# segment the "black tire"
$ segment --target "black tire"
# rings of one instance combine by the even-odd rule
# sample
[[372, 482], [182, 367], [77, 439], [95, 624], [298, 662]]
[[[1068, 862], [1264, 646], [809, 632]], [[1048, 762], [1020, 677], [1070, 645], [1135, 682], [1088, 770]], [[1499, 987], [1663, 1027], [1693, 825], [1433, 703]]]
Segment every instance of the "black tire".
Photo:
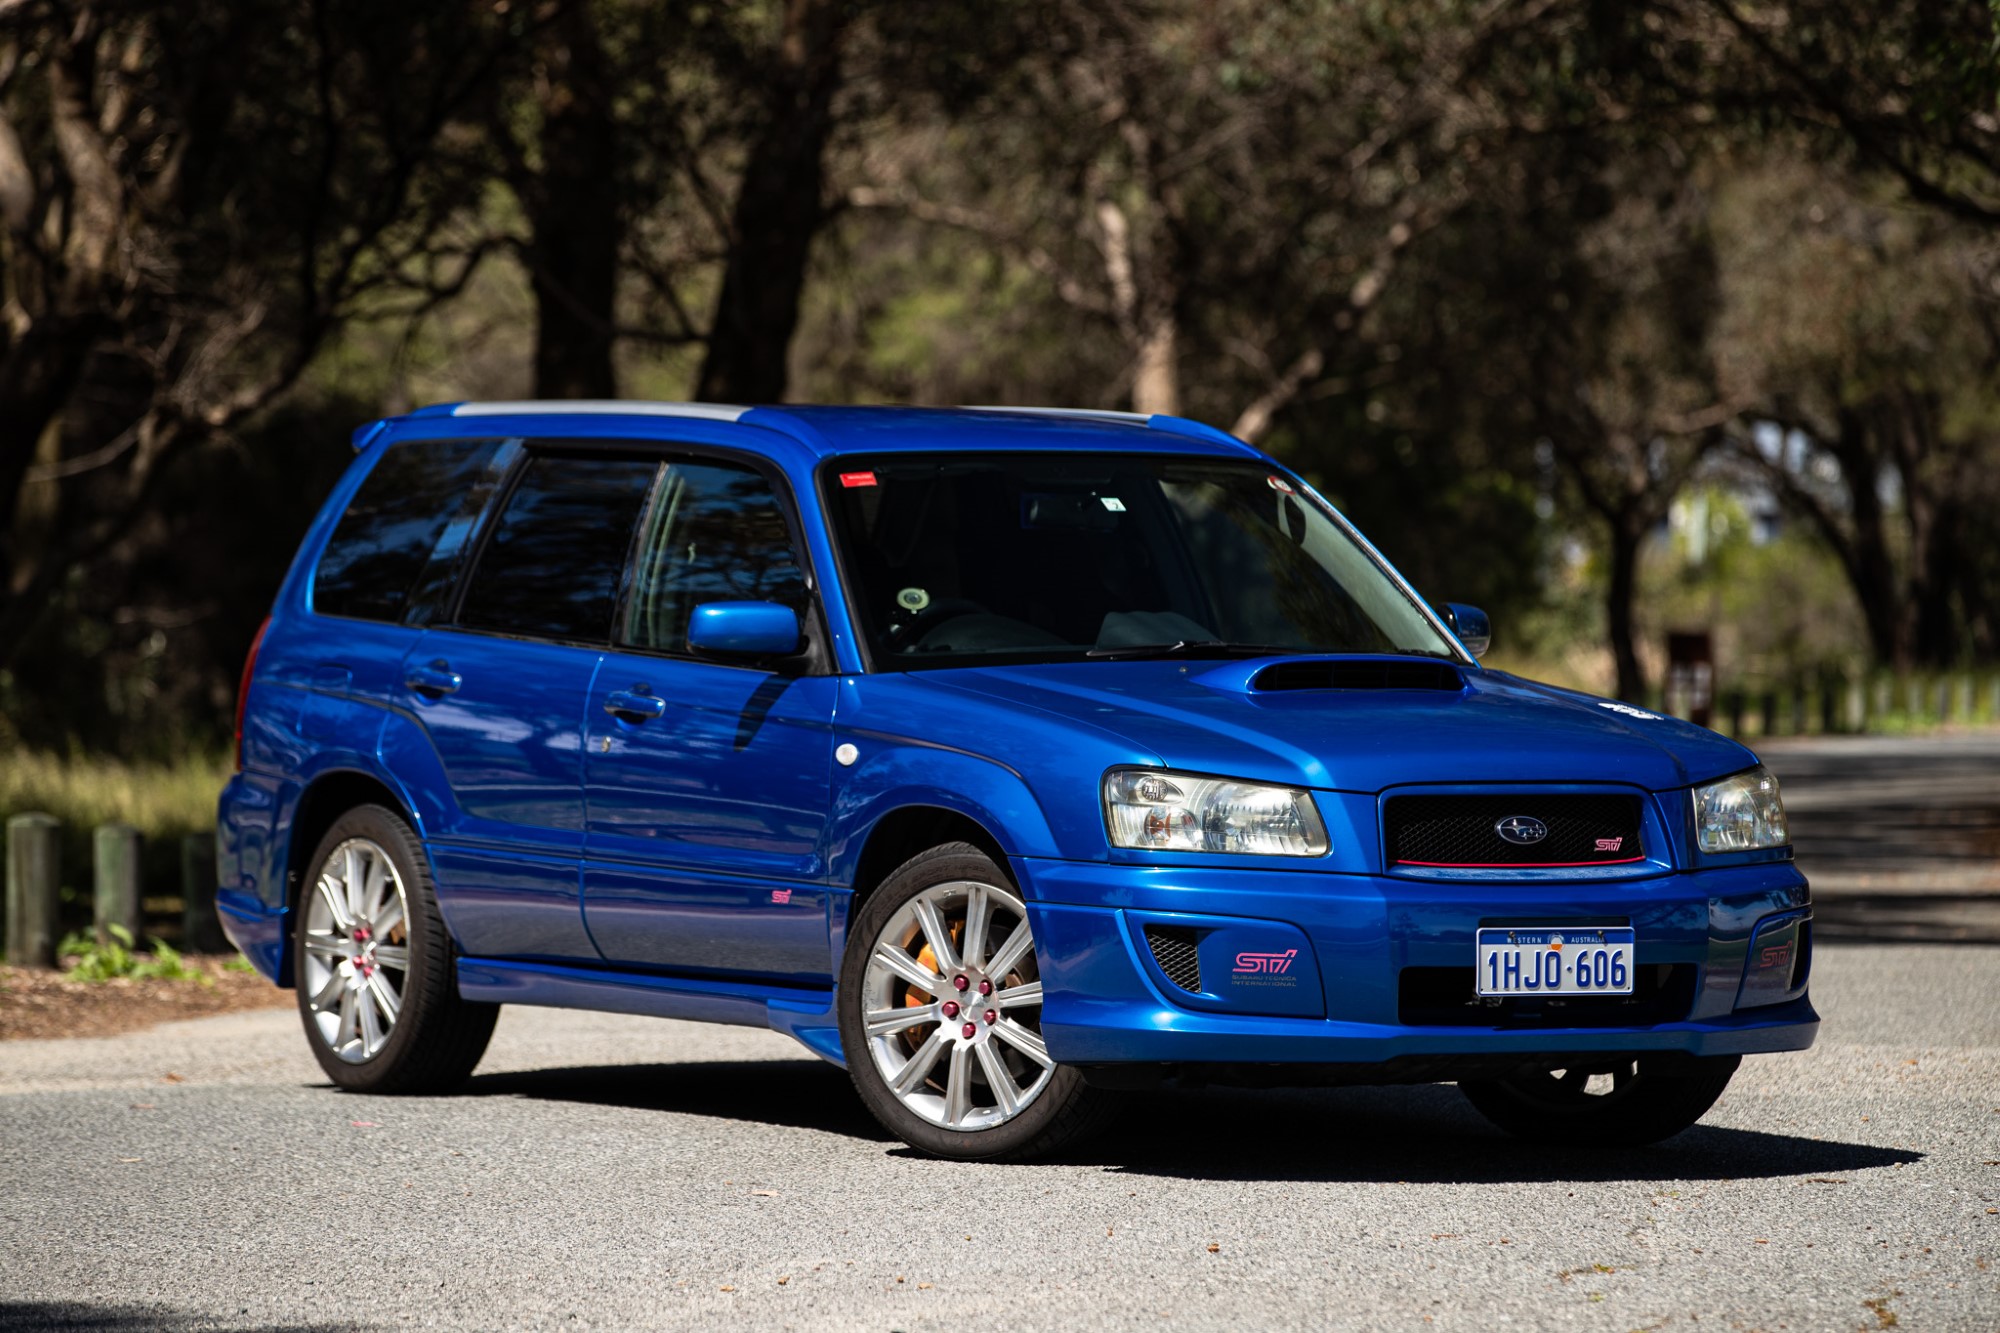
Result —
[[[432, 1094], [453, 1090], [471, 1074], [489, 1042], [501, 1006], [467, 1001], [458, 995], [451, 939], [438, 910], [427, 862], [414, 831], [400, 815], [379, 805], [363, 805], [347, 811], [332, 825], [312, 855], [294, 912], [294, 984], [308, 1043], [328, 1077], [343, 1090], [379, 1094]], [[310, 903], [334, 853], [356, 840], [364, 840], [385, 852], [403, 886], [403, 941], [408, 960], [402, 976], [400, 1008], [379, 1050], [363, 1059], [342, 1058], [325, 1032], [309, 986], [308, 929]]]
[[[963, 1129], [933, 1122], [907, 1108], [890, 1087], [863, 1026], [868, 966], [876, 941], [904, 909], [927, 890], [963, 881], [992, 887], [1019, 898], [1011, 877], [980, 849], [965, 843], [951, 843], [928, 850], [903, 864], [869, 895], [850, 922], [836, 1005], [839, 1028], [849, 1073], [864, 1105], [889, 1132], [919, 1152], [938, 1158], [975, 1161], [1020, 1160], [1043, 1156], [1104, 1129], [1117, 1111], [1117, 1094], [1088, 1086], [1077, 1068], [1057, 1064], [1031, 1100], [1008, 1120], [984, 1128]], [[915, 1041], [898, 1033], [887, 1040]], [[1031, 1020], [1039, 1031], [1039, 1006]]]
[[[1632, 1147], [1658, 1142], [1691, 1127], [1714, 1105], [1738, 1067], [1741, 1057], [1733, 1055], [1654, 1064], [1625, 1057], [1557, 1071], [1526, 1071], [1501, 1079], [1460, 1082], [1460, 1089], [1475, 1108], [1495, 1125], [1515, 1136], [1539, 1143], [1596, 1147]], [[1610, 1088], [1594, 1092], [1589, 1090], [1593, 1076], [1610, 1076]]]

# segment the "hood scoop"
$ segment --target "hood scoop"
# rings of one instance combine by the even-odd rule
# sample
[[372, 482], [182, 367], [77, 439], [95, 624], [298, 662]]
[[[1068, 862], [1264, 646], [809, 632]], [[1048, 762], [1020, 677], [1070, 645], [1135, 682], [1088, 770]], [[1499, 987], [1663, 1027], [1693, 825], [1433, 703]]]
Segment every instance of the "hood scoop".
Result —
[[1197, 680], [1204, 685], [1229, 692], [1260, 693], [1341, 690], [1408, 690], [1459, 692], [1465, 688], [1465, 678], [1453, 664], [1426, 658], [1367, 656], [1269, 658], [1234, 663], [1202, 674]]

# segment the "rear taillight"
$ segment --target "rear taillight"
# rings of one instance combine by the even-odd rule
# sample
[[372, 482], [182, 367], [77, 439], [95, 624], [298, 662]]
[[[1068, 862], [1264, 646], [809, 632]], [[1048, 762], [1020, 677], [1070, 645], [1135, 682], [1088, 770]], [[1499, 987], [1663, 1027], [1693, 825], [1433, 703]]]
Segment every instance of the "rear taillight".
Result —
[[244, 721], [246, 704], [260, 648], [271, 622], [268, 615], [260, 625], [248, 650], [241, 675], [235, 713], [234, 740], [237, 770], [242, 771], [244, 757]]

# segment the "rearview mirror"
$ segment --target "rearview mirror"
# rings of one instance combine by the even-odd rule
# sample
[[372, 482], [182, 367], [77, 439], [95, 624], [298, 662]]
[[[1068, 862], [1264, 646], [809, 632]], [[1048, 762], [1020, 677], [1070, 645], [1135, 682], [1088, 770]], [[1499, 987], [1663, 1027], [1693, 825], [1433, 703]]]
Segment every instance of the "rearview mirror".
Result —
[[746, 656], [781, 656], [797, 652], [801, 630], [797, 614], [788, 606], [767, 602], [718, 602], [696, 605], [689, 624], [687, 642], [691, 651]]
[[1444, 603], [1443, 608], [1445, 621], [1469, 652], [1476, 658], [1483, 657], [1490, 647], [1491, 637], [1490, 619], [1483, 610], [1466, 604]]

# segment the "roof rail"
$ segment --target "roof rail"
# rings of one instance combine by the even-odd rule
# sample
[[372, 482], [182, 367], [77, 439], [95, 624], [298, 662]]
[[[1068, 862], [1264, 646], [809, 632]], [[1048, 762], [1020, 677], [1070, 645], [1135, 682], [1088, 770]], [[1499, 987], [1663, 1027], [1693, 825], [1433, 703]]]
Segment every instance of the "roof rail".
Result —
[[1072, 419], [1105, 421], [1142, 427], [1227, 445], [1254, 453], [1255, 449], [1236, 437], [1208, 423], [1168, 414], [1150, 414], [1097, 409], [1015, 406], [977, 405], [967, 409], [975, 411], [1018, 413]]
[[517, 415], [587, 415], [610, 414], [648, 415], [735, 422], [751, 408], [734, 404], [579, 399], [575, 400], [533, 400], [461, 402], [449, 409], [453, 417]]
[[1067, 418], [1109, 421], [1142, 426], [1150, 421], [1148, 414], [1109, 410], [1049, 407], [1040, 406], [969, 405], [966, 410], [1001, 413], [1012, 413]]

